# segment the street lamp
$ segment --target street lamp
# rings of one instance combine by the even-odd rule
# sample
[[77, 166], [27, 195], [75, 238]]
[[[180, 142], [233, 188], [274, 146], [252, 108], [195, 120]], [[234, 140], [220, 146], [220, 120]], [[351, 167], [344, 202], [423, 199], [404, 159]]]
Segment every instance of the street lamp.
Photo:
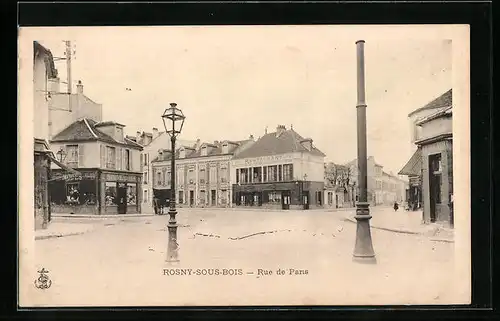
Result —
[[66, 156], [66, 152], [64, 151], [63, 147], [60, 147], [60, 148], [57, 152], [56, 154], [59, 156], [59, 161], [62, 163]]
[[357, 204], [356, 213], [355, 217], [357, 221], [357, 225], [355, 246], [353, 254], [353, 261], [364, 263], [376, 263], [375, 254], [373, 248], [370, 229], [370, 225], [369, 221], [371, 217], [367, 200], [367, 149], [366, 116], [365, 87], [364, 70], [364, 40], [356, 41], [357, 51], [357, 142], [358, 182], [359, 190], [359, 198]]
[[170, 107], [164, 110], [162, 117], [166, 133], [170, 136], [171, 142], [171, 186], [170, 207], [168, 213], [170, 217], [167, 225], [169, 234], [167, 254], [167, 262], [179, 262], [178, 255], [177, 228], [177, 223], [175, 217], [177, 213], [176, 209], [175, 178], [175, 144], [177, 135], [181, 132], [184, 123], [185, 117], [181, 110], [178, 108], [176, 103], [170, 103]]

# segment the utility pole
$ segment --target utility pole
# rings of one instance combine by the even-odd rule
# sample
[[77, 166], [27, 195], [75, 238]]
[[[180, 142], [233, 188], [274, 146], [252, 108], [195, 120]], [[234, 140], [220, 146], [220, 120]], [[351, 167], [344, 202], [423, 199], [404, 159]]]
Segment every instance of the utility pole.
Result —
[[66, 46], [65, 57], [66, 55], [67, 73], [67, 91], [69, 99], [69, 110], [71, 113], [72, 109], [72, 98], [71, 96], [72, 92], [71, 61], [72, 56], [71, 47], [71, 41], [65, 41]]

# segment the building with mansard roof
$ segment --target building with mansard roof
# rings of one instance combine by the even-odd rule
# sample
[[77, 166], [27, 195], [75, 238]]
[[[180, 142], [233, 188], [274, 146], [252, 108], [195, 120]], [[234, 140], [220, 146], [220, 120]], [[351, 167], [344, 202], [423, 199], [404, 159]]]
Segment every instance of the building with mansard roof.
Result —
[[84, 118], [74, 122], [53, 137], [51, 141], [52, 150], [60, 162], [71, 168], [75, 169], [82, 175], [78, 177], [68, 176], [54, 168], [54, 178], [49, 185], [53, 211], [63, 213], [108, 214], [132, 214], [141, 212], [141, 190], [140, 153], [143, 147], [124, 135], [124, 125], [113, 121], [97, 122], [91, 119]]
[[[210, 142], [202, 142], [198, 140], [194, 145], [186, 144], [180, 145], [175, 152], [176, 162], [176, 201], [179, 206], [200, 207], [227, 207], [231, 206], [232, 193], [231, 188], [231, 159], [236, 155], [243, 152], [254, 143], [254, 139], [252, 135], [247, 140], [226, 140]], [[172, 154], [170, 149], [161, 149], [152, 161], [152, 173], [153, 189], [156, 197], [166, 206], [171, 196], [171, 160]]]
[[233, 195], [232, 202], [237, 206], [258, 206], [283, 209], [298, 208], [305, 209], [317, 207], [323, 207], [324, 179], [324, 154], [315, 146], [311, 138], [304, 138], [292, 128], [288, 129], [282, 125], [278, 125], [275, 132], [267, 133], [245, 150], [235, 155], [231, 161], [231, 179]]

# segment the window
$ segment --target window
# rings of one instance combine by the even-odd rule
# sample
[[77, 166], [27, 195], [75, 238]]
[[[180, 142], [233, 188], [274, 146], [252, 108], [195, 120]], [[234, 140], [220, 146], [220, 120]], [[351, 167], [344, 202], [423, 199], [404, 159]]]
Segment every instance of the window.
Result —
[[282, 181], [282, 169], [283, 165], [278, 165], [278, 179], [276, 180], [281, 181]]
[[157, 185], [161, 185], [163, 184], [162, 181], [162, 175], [161, 171], [157, 171], [157, 179], [156, 183]]
[[333, 204], [333, 194], [332, 192], [328, 192], [328, 204], [331, 204], [329, 205]]
[[221, 184], [222, 183], [227, 183], [227, 167], [223, 166], [221, 166], [219, 174]]
[[261, 181], [261, 168], [259, 167], [254, 167], [253, 170], [253, 182], [256, 183], [260, 183]]
[[167, 170], [165, 175], [166, 175], [165, 179], [166, 185], [170, 185], [171, 183], [171, 171], [169, 170]]
[[269, 202], [272, 203], [281, 203], [281, 192], [269, 192], [268, 197]]
[[287, 164], [283, 165], [283, 181], [289, 181], [293, 180], [293, 164]]
[[317, 204], [321, 206], [322, 204], [322, 193], [323, 192], [320, 191], [316, 192], [317, 198], [316, 196]]
[[148, 184], [148, 173], [147, 171], [143, 173], [143, 184]]
[[105, 185], [105, 202], [106, 206], [115, 205], [117, 204], [117, 196], [116, 183], [114, 182], [106, 182]]
[[106, 168], [113, 169], [117, 168], [116, 167], [116, 151], [115, 147], [106, 146], [106, 153], [107, 157], [106, 162]]
[[78, 145], [67, 145], [66, 148], [66, 164], [70, 167], [78, 167], [78, 162], [79, 158], [78, 151]]
[[217, 168], [215, 167], [210, 167], [210, 178], [209, 176], [210, 183], [216, 183], [217, 181]]
[[130, 161], [130, 150], [126, 149], [125, 151], [124, 158], [125, 166], [125, 170], [129, 171], [131, 170]]
[[127, 204], [130, 205], [136, 205], [137, 203], [137, 188], [136, 184], [128, 184], [127, 187]]
[[179, 202], [178, 200], [179, 204], [183, 204], [184, 202], [184, 197], [183, 199], [184, 194], [183, 191], [180, 191], [178, 192], [179, 196], [178, 195]]
[[146, 188], [143, 192], [143, 202], [146, 203], [148, 202], [148, 191]]
[[199, 180], [200, 184], [205, 184], [206, 176], [205, 170], [203, 167], [201, 170], [200, 168], [199, 175]]
[[277, 166], [275, 165], [273, 166], [268, 166], [268, 181], [271, 182], [276, 182], [277, 180], [277, 173], [278, 175]]
[[188, 183], [190, 184], [194, 184], [195, 182], [195, 175], [194, 168], [189, 168], [188, 173]]
[[177, 170], [176, 180], [178, 185], [181, 186], [185, 185], [184, 184], [184, 169], [182, 167], [178, 167]]
[[240, 182], [240, 169], [236, 169], [236, 183], [239, 184]]

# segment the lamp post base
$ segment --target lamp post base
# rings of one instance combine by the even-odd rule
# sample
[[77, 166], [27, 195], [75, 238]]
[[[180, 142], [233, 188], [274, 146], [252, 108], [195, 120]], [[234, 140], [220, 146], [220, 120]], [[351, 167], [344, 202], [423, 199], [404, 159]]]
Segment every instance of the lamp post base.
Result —
[[177, 213], [176, 209], [172, 206], [168, 212], [169, 216], [169, 221], [167, 226], [168, 232], [168, 240], [167, 257], [166, 262], [170, 263], [174, 263], [179, 262], [178, 253], [179, 245], [177, 241], [178, 240], [177, 235], [177, 230], [178, 226], [175, 217]]
[[361, 202], [357, 204], [356, 214], [355, 218], [357, 221], [356, 239], [354, 252], [353, 255], [353, 261], [359, 263], [372, 264], [376, 264], [376, 259], [375, 254], [373, 248], [370, 227], [369, 220], [371, 219], [371, 215], [369, 213], [369, 203]]

